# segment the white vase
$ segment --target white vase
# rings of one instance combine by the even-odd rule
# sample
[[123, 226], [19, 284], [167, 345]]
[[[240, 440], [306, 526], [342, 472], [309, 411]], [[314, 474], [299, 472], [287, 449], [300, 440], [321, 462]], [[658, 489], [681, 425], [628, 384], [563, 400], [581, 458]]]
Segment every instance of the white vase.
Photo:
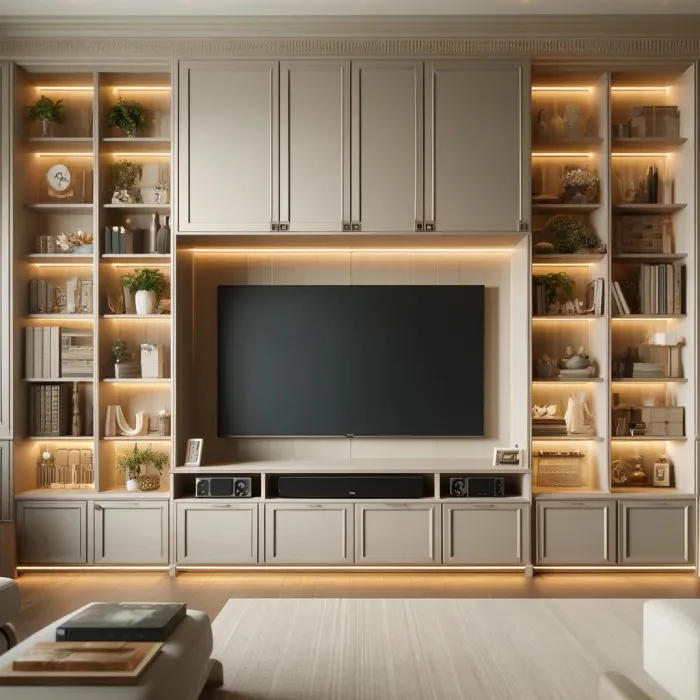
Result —
[[151, 314], [156, 314], [157, 301], [155, 292], [140, 290], [135, 293], [135, 300], [136, 312], [138, 315]]
[[139, 491], [139, 487], [138, 482], [136, 479], [129, 479], [126, 483], [126, 490], [130, 492]]

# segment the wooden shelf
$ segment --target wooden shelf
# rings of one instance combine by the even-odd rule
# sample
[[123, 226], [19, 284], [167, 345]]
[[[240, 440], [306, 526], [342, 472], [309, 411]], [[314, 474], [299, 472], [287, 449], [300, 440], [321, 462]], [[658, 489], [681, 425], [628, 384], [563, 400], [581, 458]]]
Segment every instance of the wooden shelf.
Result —
[[35, 253], [25, 256], [25, 259], [35, 264], [39, 264], [43, 262], [48, 263], [59, 263], [68, 266], [72, 265], [79, 266], [91, 265], [94, 261], [93, 255], [62, 254], [58, 253], [54, 254], [45, 254]]
[[688, 438], [684, 436], [682, 437], [658, 436], [612, 436], [612, 442], [686, 442]]
[[171, 436], [147, 435], [145, 436], [138, 436], [134, 437], [124, 436], [114, 436], [101, 438], [102, 441], [121, 442], [171, 442]]
[[604, 141], [601, 137], [583, 137], [576, 139], [534, 139], [532, 143], [532, 153], [534, 157], [543, 153], [571, 153], [586, 152], [597, 149]]
[[163, 158], [171, 156], [171, 141], [169, 137], [112, 137], [100, 139], [104, 153], [113, 153], [117, 155], [121, 153], [146, 154], [146, 155], [154, 154], [154, 157]]
[[56, 203], [37, 203], [35, 204], [27, 204], [27, 208], [34, 210], [49, 211], [63, 211], [80, 212], [78, 211], [90, 212], [94, 209], [94, 204], [70, 203], [62, 203], [64, 204]]
[[568, 442], [570, 441], [577, 442], [603, 442], [604, 438], [600, 436], [574, 436], [570, 435], [556, 436], [550, 436], [532, 435], [532, 442], [543, 442], [564, 441]]
[[115, 209], [127, 211], [140, 211], [146, 213], [154, 212], [169, 211], [172, 205], [168, 204], [151, 204], [143, 203], [121, 204], [115, 204], [109, 203], [103, 205], [104, 208], [109, 209]]
[[578, 322], [604, 318], [604, 315], [596, 314], [571, 314], [565, 315], [536, 315], [532, 317], [534, 321], [547, 321]]
[[599, 383], [604, 382], [604, 379], [600, 377], [580, 378], [570, 378], [568, 379], [557, 377], [542, 379], [533, 378], [532, 383], [535, 384], [576, 384]]
[[49, 313], [45, 314], [30, 314], [26, 317], [32, 320], [73, 321], [77, 320], [80, 321], [93, 320], [93, 314], [83, 313]]
[[533, 265], [559, 265], [563, 266], [570, 265], [593, 264], [605, 260], [606, 253], [582, 254], [558, 254], [549, 254], [533, 255], [532, 262]]
[[114, 263], [139, 262], [151, 262], [170, 263], [172, 257], [168, 254], [155, 254], [145, 253], [143, 254], [103, 254], [100, 258], [101, 261]]
[[30, 436], [26, 438], [26, 440], [52, 442], [56, 441], [75, 442], [92, 442], [95, 438], [91, 436], [56, 436], [52, 437], [42, 436]]
[[101, 140], [106, 143], [170, 143], [170, 137], [106, 137]]
[[142, 378], [125, 378], [121, 379], [111, 378], [105, 378], [100, 381], [104, 383], [123, 384], [165, 384], [169, 384], [172, 380], [169, 378]]
[[651, 486], [641, 487], [623, 487], [613, 486], [610, 493], [625, 496], [641, 496], [645, 498], [658, 499], [662, 500], [667, 498], [682, 499], [690, 499], [694, 498], [694, 494], [681, 491], [675, 488], [669, 487], [655, 487]]
[[538, 203], [532, 202], [532, 209], [533, 213], [588, 213], [601, 208], [603, 204], [584, 204], [550, 203]]
[[24, 381], [28, 383], [93, 383], [93, 377], [61, 377], [59, 378], [25, 378]]
[[533, 495], [543, 497], [565, 499], [571, 499], [576, 500], [583, 497], [605, 497], [611, 494], [599, 489], [592, 489], [584, 487], [573, 487], [569, 488], [563, 487], [543, 487], [533, 486]]
[[613, 316], [611, 320], [616, 321], [629, 319], [630, 320], [663, 320], [686, 319], [686, 314], [627, 314], [620, 316]]
[[674, 254], [670, 253], [666, 254], [640, 253], [637, 254], [625, 253], [612, 254], [612, 262], [629, 262], [652, 263], [658, 263], [679, 261], [687, 258], [687, 254], [683, 253], [678, 253]]
[[86, 137], [32, 137], [28, 139], [29, 142], [36, 143], [59, 143], [63, 144], [78, 143], [93, 143], [94, 139], [91, 135]]
[[617, 204], [613, 205], [613, 211], [622, 214], [631, 214], [635, 213], [642, 214], [649, 214], [653, 213], [662, 214], [669, 214], [677, 212], [687, 207], [687, 204], [673, 204], [651, 203], [631, 203], [629, 204]]
[[618, 383], [656, 384], [679, 383], [687, 383], [687, 378], [615, 378], [611, 380], [613, 384]]
[[82, 156], [93, 156], [94, 145], [94, 141], [93, 137], [34, 137], [27, 139], [31, 149], [44, 154], [54, 154], [59, 157], [68, 150], [72, 153], [80, 154]]
[[146, 321], [151, 320], [171, 320], [171, 314], [105, 314], [100, 317], [104, 319], [121, 320], [133, 320], [137, 319]]
[[663, 155], [669, 152], [676, 150], [687, 142], [687, 138], [677, 138], [650, 137], [646, 138], [618, 138], [612, 140], [612, 155], [644, 153], [648, 152]]

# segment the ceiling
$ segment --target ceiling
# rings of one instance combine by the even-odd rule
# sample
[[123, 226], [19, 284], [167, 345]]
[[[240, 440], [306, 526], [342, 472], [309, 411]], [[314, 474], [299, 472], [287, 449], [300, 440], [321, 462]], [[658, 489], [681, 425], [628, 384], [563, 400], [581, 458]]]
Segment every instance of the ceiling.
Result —
[[30, 16], [40, 18], [64, 16], [114, 16], [136, 18], [140, 16], [286, 16], [313, 15], [317, 16], [372, 15], [518, 15], [538, 14], [577, 15], [603, 14], [607, 15], [624, 14], [700, 14], [700, 0], [0, 0], [0, 16]]

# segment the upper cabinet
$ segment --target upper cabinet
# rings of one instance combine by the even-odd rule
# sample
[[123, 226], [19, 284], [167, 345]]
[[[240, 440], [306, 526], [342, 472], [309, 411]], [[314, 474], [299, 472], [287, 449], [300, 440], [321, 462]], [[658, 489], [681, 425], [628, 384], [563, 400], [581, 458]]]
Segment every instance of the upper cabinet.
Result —
[[377, 232], [404, 232], [422, 229], [424, 198], [424, 153], [423, 120], [424, 73], [422, 61], [375, 61], [353, 61], [352, 73], [352, 223], [362, 231]]
[[278, 133], [279, 62], [275, 61], [227, 61], [181, 62], [179, 68], [179, 208], [178, 230], [185, 232], [252, 232], [269, 231], [271, 222], [278, 219], [279, 150]]
[[426, 172], [425, 185], [426, 222], [429, 229], [434, 223], [434, 230], [446, 232], [511, 232], [520, 230], [525, 222], [523, 210], [523, 133], [530, 133], [523, 123], [529, 110], [524, 109], [524, 102], [527, 98], [529, 82], [522, 65], [473, 61], [431, 61], [427, 65], [425, 111]]
[[283, 62], [280, 68], [280, 222], [290, 231], [315, 231], [330, 232], [342, 230], [342, 223], [350, 218], [350, 61], [317, 60]]
[[320, 59], [295, 61], [229, 60], [179, 63], [179, 232], [409, 232], [508, 233], [527, 229], [523, 204], [529, 197], [529, 157], [524, 151], [523, 133], [529, 135], [529, 74], [524, 65], [497, 61], [336, 60]]

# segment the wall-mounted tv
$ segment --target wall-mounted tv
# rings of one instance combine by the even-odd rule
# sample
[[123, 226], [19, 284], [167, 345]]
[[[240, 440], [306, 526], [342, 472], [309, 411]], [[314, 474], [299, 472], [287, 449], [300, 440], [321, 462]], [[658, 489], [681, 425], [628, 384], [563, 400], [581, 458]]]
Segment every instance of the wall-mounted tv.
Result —
[[223, 286], [218, 288], [218, 435], [223, 436], [484, 436], [484, 286], [299, 286]]

